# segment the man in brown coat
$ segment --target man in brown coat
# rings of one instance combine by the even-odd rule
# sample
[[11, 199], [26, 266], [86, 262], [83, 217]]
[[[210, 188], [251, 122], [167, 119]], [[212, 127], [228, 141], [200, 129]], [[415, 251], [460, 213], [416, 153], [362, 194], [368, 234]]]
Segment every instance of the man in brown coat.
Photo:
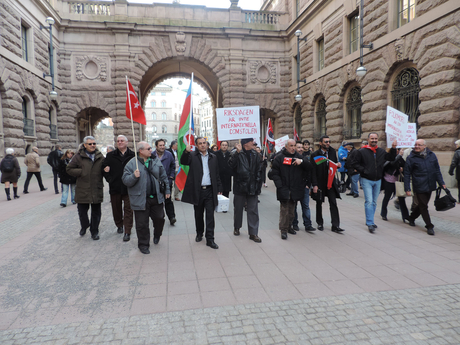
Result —
[[27, 167], [27, 175], [24, 187], [23, 193], [25, 194], [29, 193], [28, 188], [30, 181], [33, 175], [36, 177], [41, 191], [48, 190], [43, 185], [41, 177], [40, 161], [38, 153], [38, 147], [32, 147], [32, 152], [26, 155], [24, 159], [24, 163]]
[[[101, 218], [101, 204], [103, 200], [103, 186], [102, 163], [104, 158], [102, 154], [96, 147], [96, 143], [95, 138], [91, 136], [84, 137], [83, 146], [67, 165], [66, 170], [69, 175], [77, 177], [75, 199], [78, 205], [78, 210], [81, 226], [80, 235], [84, 236], [89, 226], [90, 229], [92, 240], [99, 240], [99, 226]], [[88, 218], [88, 211], [91, 204], [91, 222]]]

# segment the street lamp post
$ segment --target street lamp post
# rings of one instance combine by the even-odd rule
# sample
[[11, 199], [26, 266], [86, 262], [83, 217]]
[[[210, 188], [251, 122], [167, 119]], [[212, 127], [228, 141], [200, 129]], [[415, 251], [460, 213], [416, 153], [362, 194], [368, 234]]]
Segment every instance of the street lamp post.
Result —
[[366, 48], [373, 49], [373, 43], [370, 43], [366, 45], [364, 44], [363, 31], [363, 1], [365, 0], [360, 0], [360, 10], [359, 14], [360, 20], [360, 65], [357, 69], [356, 72], [359, 77], [363, 77], [367, 74], [367, 70], [363, 65], [363, 49]]
[[43, 77], [51, 77], [52, 86], [52, 90], [49, 92], [49, 96], [51, 100], [56, 100], [58, 95], [56, 91], [55, 92], [54, 73], [53, 52], [53, 43], [52, 26], [54, 25], [55, 21], [52, 17], [47, 17], [45, 21], [49, 26], [48, 28], [44, 27], [45, 26], [40, 25], [40, 29], [48, 29], [50, 35], [50, 39], [49, 60], [50, 70], [49, 74], [43, 73]]
[[297, 94], [295, 97], [295, 101], [299, 103], [302, 99], [302, 97], [300, 93], [300, 83], [301, 81], [305, 83], [307, 79], [300, 80], [300, 41], [306, 41], [306, 37], [302, 38], [299, 38], [302, 34], [301, 30], [297, 30], [296, 29], [295, 34], [297, 38], [297, 87]]

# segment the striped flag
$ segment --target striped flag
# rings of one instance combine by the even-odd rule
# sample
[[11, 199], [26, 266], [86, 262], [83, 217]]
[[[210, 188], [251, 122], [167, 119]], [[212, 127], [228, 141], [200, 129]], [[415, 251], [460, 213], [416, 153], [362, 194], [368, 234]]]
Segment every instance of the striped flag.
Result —
[[293, 139], [296, 141], [299, 141], [300, 139], [296, 130], [295, 125], [294, 127], [294, 135]]
[[315, 159], [314, 160], [317, 165], [318, 165], [326, 161], [328, 161], [328, 159], [324, 156], [317, 156], [313, 158]]

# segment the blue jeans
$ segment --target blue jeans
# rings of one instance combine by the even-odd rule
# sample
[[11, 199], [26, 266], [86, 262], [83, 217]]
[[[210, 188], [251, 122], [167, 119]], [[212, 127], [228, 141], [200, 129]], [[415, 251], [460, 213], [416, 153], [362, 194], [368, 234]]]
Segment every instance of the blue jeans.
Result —
[[[310, 189], [306, 188], [305, 187], [305, 192], [303, 200], [301, 200], [303, 222], [305, 227], [308, 227], [312, 225], [311, 218], [311, 214], [309, 204], [310, 197], [309, 194]], [[298, 225], [297, 203], [296, 201], [295, 214], [293, 222], [293, 225]]]
[[365, 205], [366, 225], [374, 225], [374, 215], [376, 210], [377, 204], [377, 199], [380, 193], [381, 184], [381, 180], [375, 181], [369, 180], [361, 177], [361, 182], [363, 189], [365, 200]]
[[359, 182], [360, 176], [359, 174], [355, 174], [350, 177], [351, 179], [351, 193], [356, 194], [354, 195], [359, 195], [358, 180]]
[[75, 189], [76, 185], [74, 184], [69, 185], [67, 184], [62, 184], [63, 190], [61, 200], [61, 204], [67, 204], [68, 195], [69, 191], [69, 187], [70, 185], [71, 193], [71, 201], [74, 205], [75, 203], [75, 199], [74, 201], [75, 195]]

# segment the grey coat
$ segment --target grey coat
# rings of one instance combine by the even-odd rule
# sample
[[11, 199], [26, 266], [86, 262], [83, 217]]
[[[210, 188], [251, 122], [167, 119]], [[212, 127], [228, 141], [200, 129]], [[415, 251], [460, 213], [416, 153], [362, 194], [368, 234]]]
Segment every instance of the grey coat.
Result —
[[[122, 178], [123, 183], [128, 187], [128, 193], [132, 210], [145, 210], [146, 200], [147, 179], [149, 178], [149, 173], [146, 168], [142, 159], [138, 158], [138, 163], [140, 174], [139, 178], [135, 177], [134, 172], [136, 169], [136, 158], [132, 158], [125, 166]], [[158, 203], [164, 203], [165, 197], [160, 191], [159, 179], [166, 184], [166, 194], [170, 194], [170, 187], [168, 181], [168, 177], [164, 168], [160, 160], [153, 156], [149, 162], [148, 170], [153, 174], [155, 183], [155, 189], [157, 192]]]

